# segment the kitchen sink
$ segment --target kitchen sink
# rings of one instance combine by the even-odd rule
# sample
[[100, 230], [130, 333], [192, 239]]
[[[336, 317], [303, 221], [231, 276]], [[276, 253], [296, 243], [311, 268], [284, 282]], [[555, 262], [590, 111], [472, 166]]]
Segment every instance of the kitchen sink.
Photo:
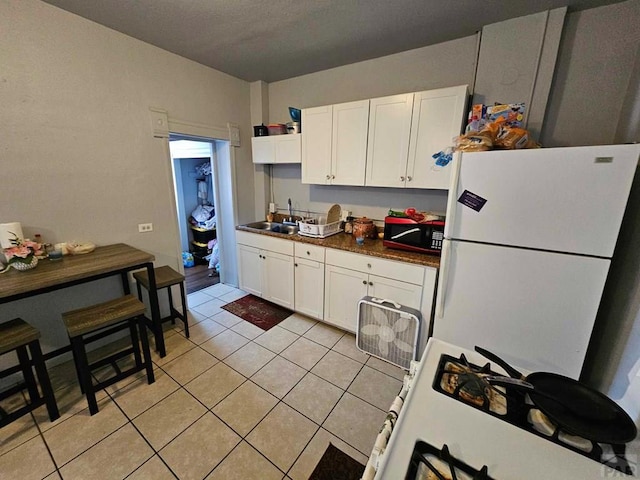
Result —
[[264, 221], [255, 222], [244, 225], [245, 227], [269, 231], [291, 235], [298, 233], [298, 227], [294, 225], [286, 225], [281, 223]]

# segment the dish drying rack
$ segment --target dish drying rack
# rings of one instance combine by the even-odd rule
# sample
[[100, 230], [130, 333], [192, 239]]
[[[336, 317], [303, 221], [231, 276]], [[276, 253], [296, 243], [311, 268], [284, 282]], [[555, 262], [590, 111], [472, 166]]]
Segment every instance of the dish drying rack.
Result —
[[323, 221], [323, 217], [320, 217], [319, 222], [312, 219], [303, 219], [298, 222], [299, 234], [305, 236], [315, 238], [325, 238], [343, 231], [340, 228], [341, 222], [340, 218], [341, 214], [341, 206], [335, 203], [329, 210], [326, 216], [326, 221]]
[[325, 224], [321, 224], [307, 223], [302, 220], [298, 222], [298, 227], [299, 229], [298, 234], [309, 237], [316, 238], [325, 238], [338, 233], [342, 231], [340, 228], [341, 221], [334, 222]]

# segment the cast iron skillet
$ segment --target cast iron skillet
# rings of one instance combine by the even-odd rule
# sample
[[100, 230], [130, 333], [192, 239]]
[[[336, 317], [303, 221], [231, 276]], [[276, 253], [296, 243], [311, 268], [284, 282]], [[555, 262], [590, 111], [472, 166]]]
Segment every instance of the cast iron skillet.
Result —
[[504, 369], [512, 378], [523, 380], [525, 382], [515, 382], [507, 377], [491, 377], [487, 380], [493, 384], [511, 386], [526, 391], [535, 405], [549, 418], [568, 433], [574, 434], [596, 442], [615, 444], [623, 444], [635, 439], [637, 432], [634, 422], [622, 408], [605, 395], [571, 378], [549, 372], [535, 372], [525, 376], [496, 355], [476, 345], [475, 350]]

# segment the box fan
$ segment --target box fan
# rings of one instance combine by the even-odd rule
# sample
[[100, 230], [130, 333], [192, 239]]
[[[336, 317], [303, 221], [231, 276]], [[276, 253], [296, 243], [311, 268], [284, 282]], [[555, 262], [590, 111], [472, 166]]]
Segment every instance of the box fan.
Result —
[[358, 303], [358, 312], [356, 336], [356, 345], [360, 350], [407, 370], [409, 369], [411, 360], [417, 360], [417, 348], [420, 330], [421, 314], [418, 310], [403, 306], [393, 301], [368, 296], [364, 296]]

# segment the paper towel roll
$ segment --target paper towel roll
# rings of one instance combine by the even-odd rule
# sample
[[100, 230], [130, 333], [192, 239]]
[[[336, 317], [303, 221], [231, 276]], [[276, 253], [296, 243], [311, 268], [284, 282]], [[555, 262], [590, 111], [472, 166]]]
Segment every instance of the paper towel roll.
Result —
[[9, 248], [14, 246], [11, 242], [16, 236], [21, 239], [24, 239], [21, 223], [17, 222], [12, 222], [10, 223], [6, 223], [0, 224], [0, 244], [2, 248]]

